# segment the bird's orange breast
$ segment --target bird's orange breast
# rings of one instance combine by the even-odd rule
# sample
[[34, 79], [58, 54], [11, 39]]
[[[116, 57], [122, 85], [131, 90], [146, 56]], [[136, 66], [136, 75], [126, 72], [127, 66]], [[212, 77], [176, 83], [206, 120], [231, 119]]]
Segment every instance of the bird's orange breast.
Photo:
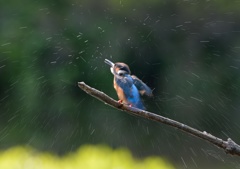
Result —
[[115, 89], [118, 96], [119, 100], [123, 101], [123, 103], [127, 104], [128, 103], [124, 93], [123, 89], [118, 85], [117, 84], [114, 78], [114, 89]]

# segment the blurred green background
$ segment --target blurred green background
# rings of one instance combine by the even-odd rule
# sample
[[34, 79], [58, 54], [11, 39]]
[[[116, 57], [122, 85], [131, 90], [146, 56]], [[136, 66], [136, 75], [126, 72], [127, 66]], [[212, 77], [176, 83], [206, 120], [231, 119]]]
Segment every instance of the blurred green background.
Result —
[[117, 99], [116, 94], [112, 86], [112, 75], [109, 70], [109, 66], [104, 63], [105, 58], [115, 62], [121, 61], [127, 63], [130, 67], [132, 72], [154, 89], [154, 99], [145, 99], [145, 103], [148, 110], [184, 123], [202, 131], [206, 131], [225, 140], [229, 137], [240, 144], [240, 127], [239, 123], [240, 93], [240, 20], [239, 1], [219, 0], [156, 0], [142, 1], [112, 0], [92, 1], [62, 0], [33, 0], [15, 1], [0, 1], [0, 135], [0, 148], [4, 150], [16, 145], [28, 145], [37, 149], [56, 153], [61, 155], [77, 150], [81, 145], [90, 144], [105, 144], [113, 148], [124, 147], [129, 149], [135, 157], [140, 158], [152, 155], [157, 155], [168, 159], [171, 163], [180, 168], [197, 168], [210, 167], [235, 168], [239, 167], [239, 157], [232, 157], [204, 141], [197, 139], [170, 127], [153, 122], [118, 111], [100, 102], [86, 94], [77, 87], [77, 81], [83, 81], [89, 85], [96, 88]]

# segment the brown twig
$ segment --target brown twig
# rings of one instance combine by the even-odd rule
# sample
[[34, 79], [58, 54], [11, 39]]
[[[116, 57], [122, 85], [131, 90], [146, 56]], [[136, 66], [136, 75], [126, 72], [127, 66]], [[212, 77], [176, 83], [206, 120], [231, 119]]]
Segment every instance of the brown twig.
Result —
[[135, 115], [145, 118], [172, 126], [192, 135], [207, 141], [211, 143], [220, 148], [224, 149], [224, 151], [228, 154], [236, 155], [240, 156], [240, 146], [233, 141], [233, 140], [229, 138], [225, 141], [208, 133], [205, 131], [202, 132], [196, 129], [184, 124], [179, 122], [159, 115], [146, 111], [128, 106], [120, 103], [110, 97], [104, 93], [93, 88], [87, 85], [83, 82], [78, 82], [78, 86], [84, 91], [88, 94], [109, 105], [115, 108], [129, 113]]

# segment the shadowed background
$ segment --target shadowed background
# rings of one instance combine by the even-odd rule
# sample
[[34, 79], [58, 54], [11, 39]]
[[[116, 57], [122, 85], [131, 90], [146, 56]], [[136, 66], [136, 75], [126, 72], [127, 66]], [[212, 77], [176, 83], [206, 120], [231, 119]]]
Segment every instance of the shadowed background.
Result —
[[105, 0], [99, 1], [51, 0], [33, 1], [27, 0], [19, 2], [10, 0], [0, 2], [0, 141], [0, 148], [4, 149], [17, 145], [29, 145], [41, 150], [46, 150], [61, 154], [76, 150], [80, 146], [86, 144], [106, 144], [113, 148], [124, 147], [129, 148], [136, 157], [142, 157], [150, 155], [157, 155], [165, 157], [173, 163], [182, 167], [200, 168], [204, 166], [239, 167], [236, 158], [226, 155], [222, 151], [203, 141], [192, 137], [172, 128], [129, 115], [111, 108], [87, 95], [77, 87], [77, 81], [83, 81], [89, 85], [96, 88], [117, 99], [112, 82], [113, 78], [108, 66], [104, 62], [105, 57], [114, 62], [124, 62], [129, 65], [132, 73], [137, 76], [153, 89], [154, 99], [144, 99], [148, 110], [184, 123], [202, 131], [206, 131], [224, 139], [230, 137], [240, 144], [239, 108], [240, 76], [240, 21], [239, 2], [223, 0], [219, 1], [187, 1], [183, 0], [159, 1], [154, 0], [146, 1]]

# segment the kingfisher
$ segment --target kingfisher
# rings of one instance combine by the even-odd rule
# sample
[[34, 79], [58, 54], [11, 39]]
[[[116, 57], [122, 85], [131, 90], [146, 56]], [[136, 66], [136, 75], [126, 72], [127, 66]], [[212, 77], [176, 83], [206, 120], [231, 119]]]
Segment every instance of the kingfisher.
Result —
[[119, 99], [120, 99], [118, 102], [129, 105], [129, 106], [134, 107], [145, 110], [145, 108], [140, 97], [140, 95], [145, 95], [150, 97], [153, 96], [152, 91], [147, 85], [134, 75], [131, 75], [130, 67], [126, 64], [121, 62], [114, 63], [107, 59], [106, 58], [104, 62], [110, 66], [111, 73], [114, 75], [114, 81], [113, 79], [114, 89], [115, 89]]

